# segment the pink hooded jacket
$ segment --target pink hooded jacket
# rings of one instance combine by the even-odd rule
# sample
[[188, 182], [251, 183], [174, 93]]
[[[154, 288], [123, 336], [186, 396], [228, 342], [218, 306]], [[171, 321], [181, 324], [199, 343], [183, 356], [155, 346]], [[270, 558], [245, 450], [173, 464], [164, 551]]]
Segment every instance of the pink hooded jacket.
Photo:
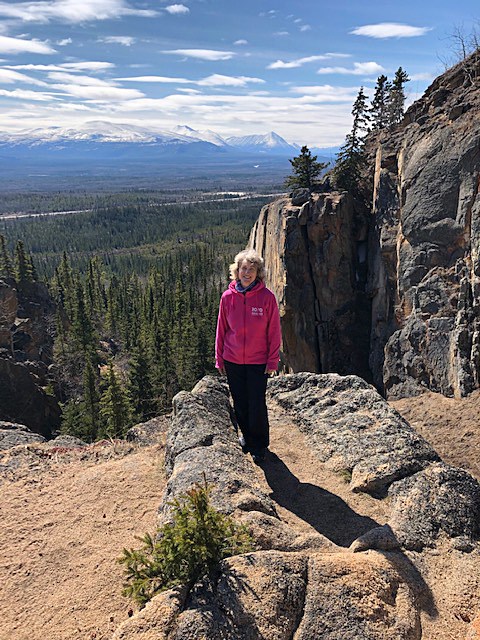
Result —
[[250, 290], [245, 293], [238, 292], [235, 287], [236, 282], [232, 281], [227, 290], [223, 293], [220, 303], [216, 336], [216, 368], [223, 368], [225, 360], [238, 364], [266, 364], [267, 370], [277, 370], [278, 364], [281, 335], [279, 311], [275, 296], [261, 281]]

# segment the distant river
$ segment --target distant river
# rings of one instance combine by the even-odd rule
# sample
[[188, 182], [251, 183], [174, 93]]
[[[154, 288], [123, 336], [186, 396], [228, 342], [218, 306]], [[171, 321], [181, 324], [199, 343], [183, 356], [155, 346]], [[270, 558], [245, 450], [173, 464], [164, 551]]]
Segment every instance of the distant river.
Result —
[[[203, 199], [188, 201], [181, 201], [158, 203], [153, 203], [147, 206], [155, 206], [159, 207], [164, 206], [181, 205], [185, 205], [210, 202], [233, 201], [267, 197], [277, 197], [285, 194], [282, 193], [262, 194], [252, 193], [245, 193], [232, 195], [231, 193], [230, 197], [220, 197], [209, 199]], [[21, 218], [27, 218], [66, 215], [91, 212], [95, 209], [82, 209], [80, 210], [56, 211], [36, 213], [28, 212], [20, 212], [0, 214], [0, 220], [16, 219]]]

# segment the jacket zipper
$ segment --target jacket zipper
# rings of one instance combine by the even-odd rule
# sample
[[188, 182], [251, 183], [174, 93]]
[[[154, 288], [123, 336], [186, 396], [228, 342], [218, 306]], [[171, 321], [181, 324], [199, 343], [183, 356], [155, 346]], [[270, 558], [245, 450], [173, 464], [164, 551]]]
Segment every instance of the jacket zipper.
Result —
[[246, 342], [246, 299], [247, 295], [248, 294], [244, 293], [244, 319], [244, 326], [243, 347], [243, 364], [246, 364], [245, 360]]

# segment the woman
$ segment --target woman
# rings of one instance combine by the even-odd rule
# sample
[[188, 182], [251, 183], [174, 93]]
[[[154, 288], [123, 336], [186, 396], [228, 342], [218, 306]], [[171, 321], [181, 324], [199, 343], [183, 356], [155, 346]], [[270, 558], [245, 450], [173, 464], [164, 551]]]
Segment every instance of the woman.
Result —
[[265, 395], [268, 375], [277, 370], [281, 337], [279, 312], [275, 296], [264, 284], [265, 271], [263, 260], [256, 251], [249, 249], [239, 253], [230, 267], [231, 284], [221, 297], [218, 319], [216, 338], [216, 366], [222, 374], [226, 374], [233, 401], [236, 418], [242, 435], [239, 439], [244, 453], [250, 452], [256, 464], [263, 462], [269, 443], [269, 427]]

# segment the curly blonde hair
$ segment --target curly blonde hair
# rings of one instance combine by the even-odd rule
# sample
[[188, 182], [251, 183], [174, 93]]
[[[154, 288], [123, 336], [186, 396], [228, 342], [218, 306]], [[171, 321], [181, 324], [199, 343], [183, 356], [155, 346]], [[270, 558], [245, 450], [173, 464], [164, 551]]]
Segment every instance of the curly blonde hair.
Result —
[[233, 281], [238, 279], [239, 270], [244, 260], [245, 260], [253, 264], [257, 267], [257, 280], [264, 281], [266, 273], [263, 258], [253, 249], [247, 249], [240, 252], [235, 256], [234, 261], [230, 266], [230, 277]]

